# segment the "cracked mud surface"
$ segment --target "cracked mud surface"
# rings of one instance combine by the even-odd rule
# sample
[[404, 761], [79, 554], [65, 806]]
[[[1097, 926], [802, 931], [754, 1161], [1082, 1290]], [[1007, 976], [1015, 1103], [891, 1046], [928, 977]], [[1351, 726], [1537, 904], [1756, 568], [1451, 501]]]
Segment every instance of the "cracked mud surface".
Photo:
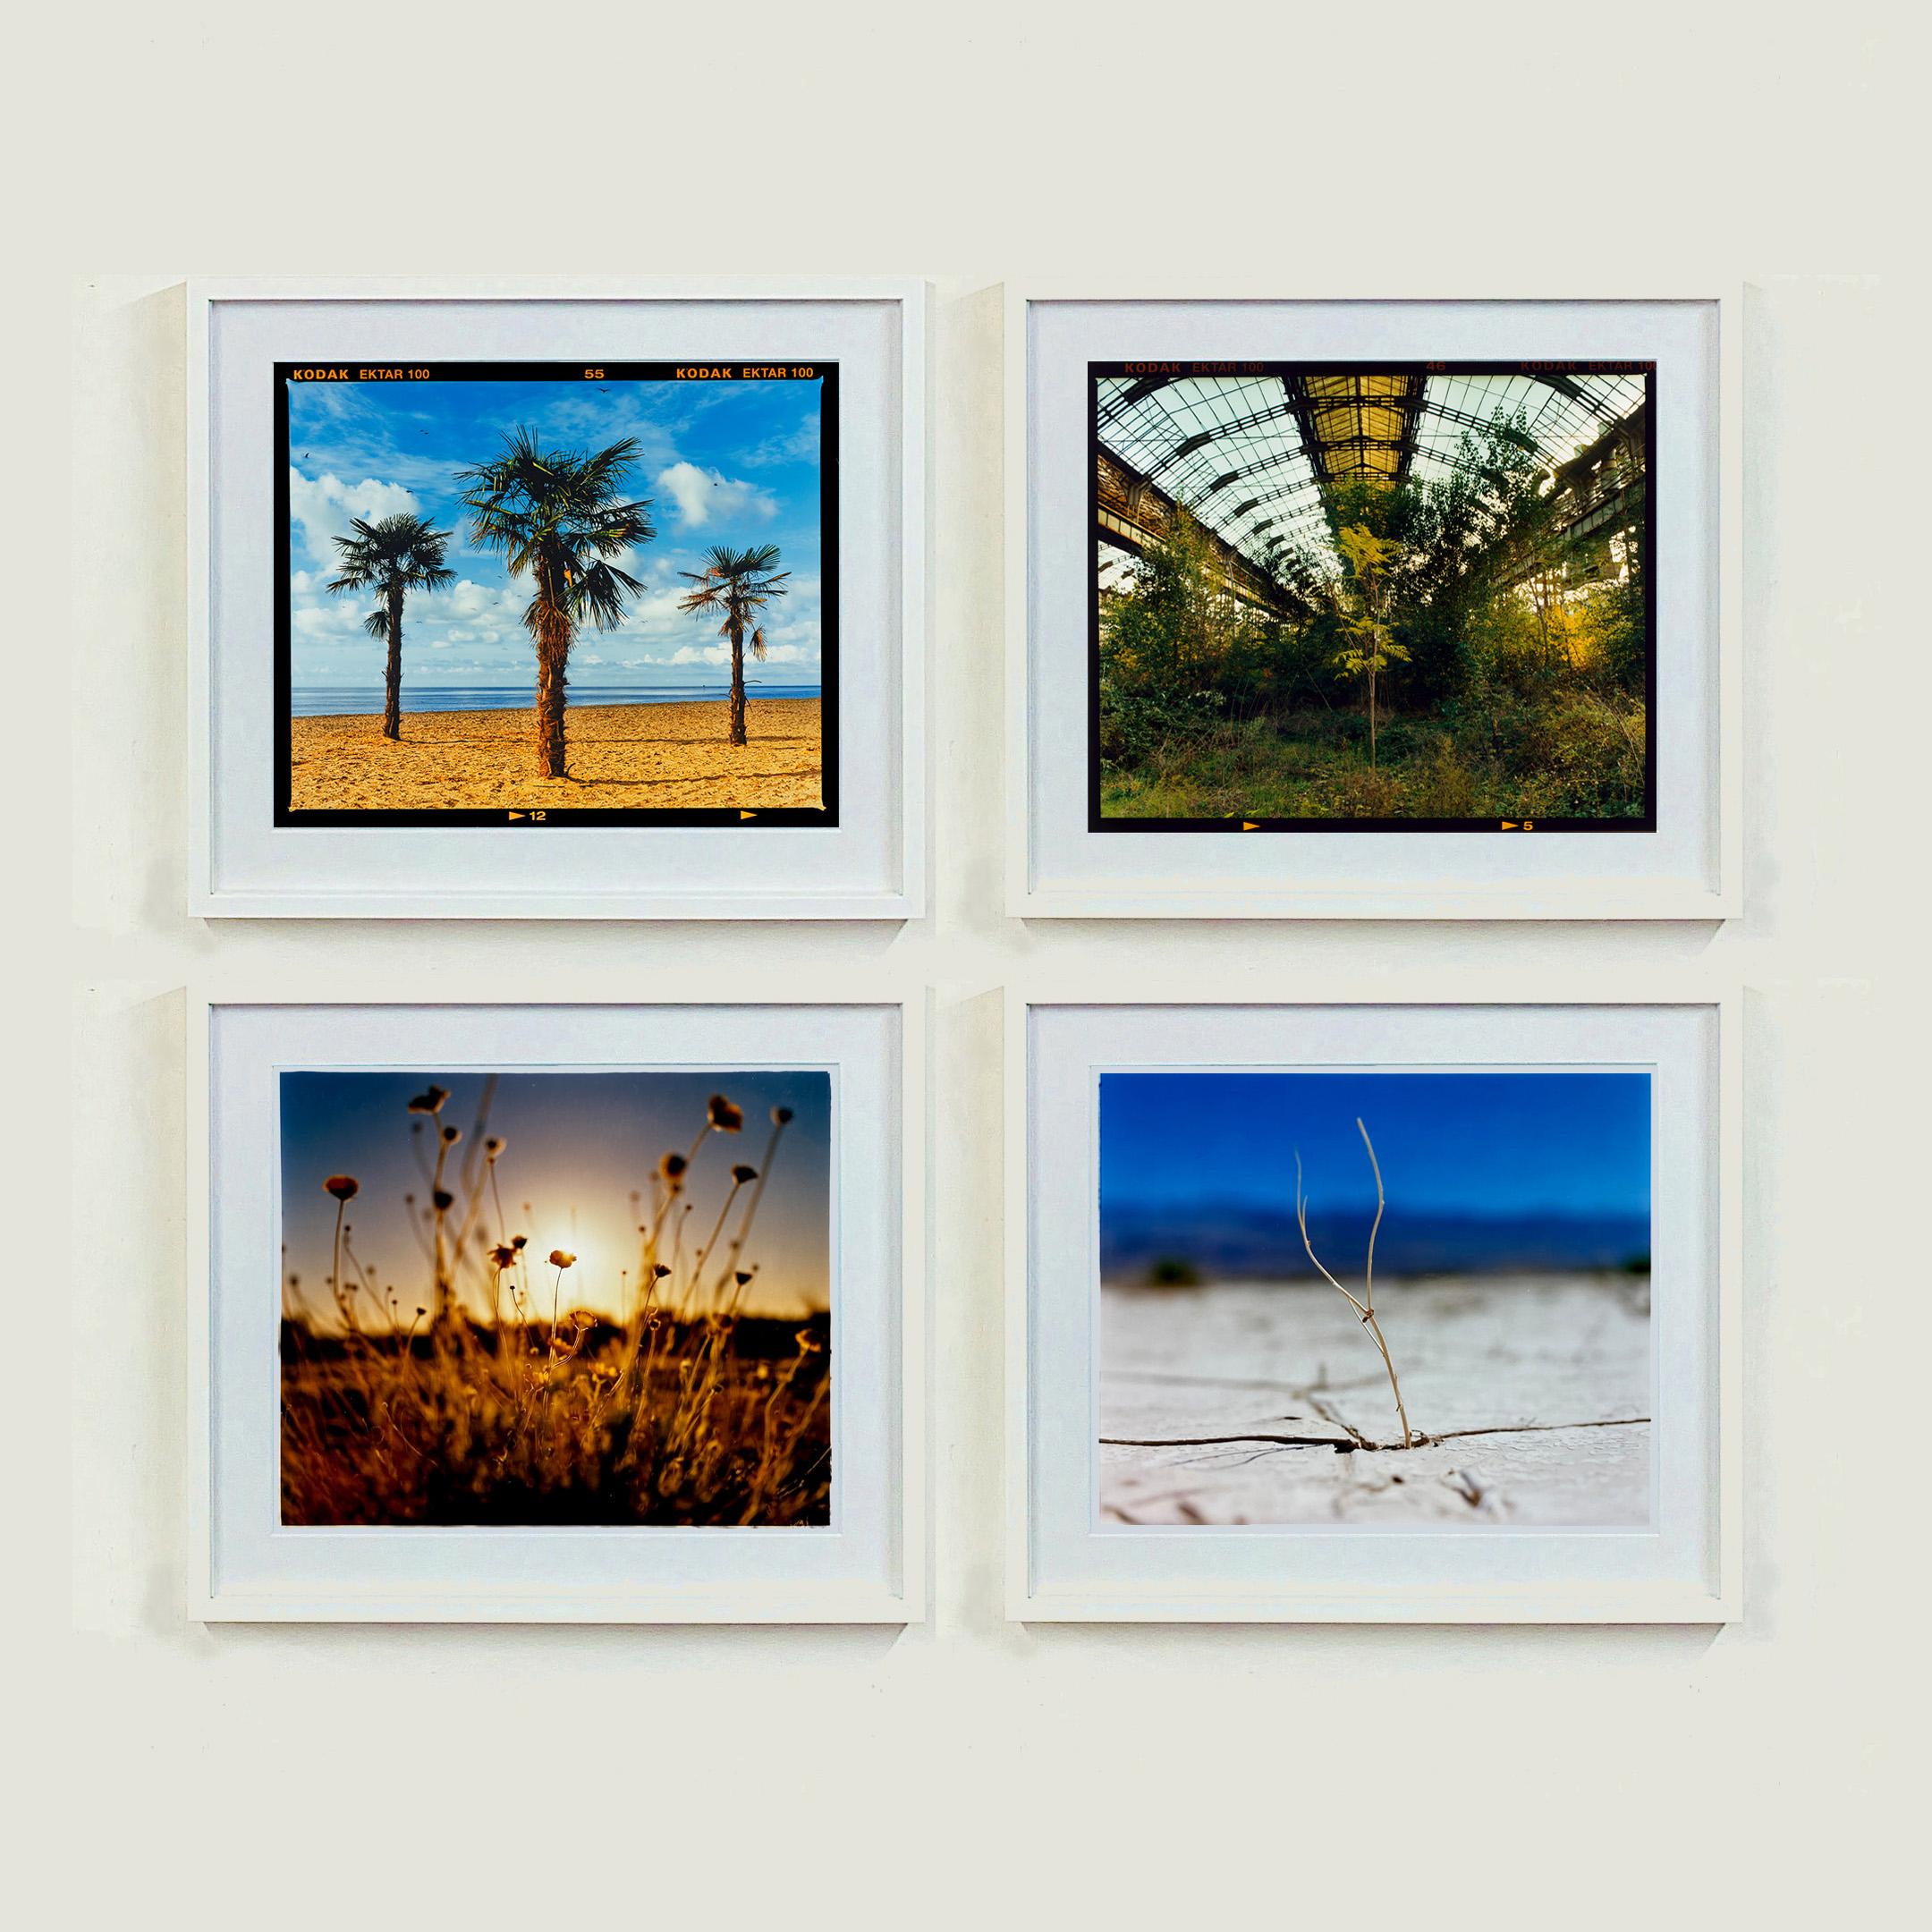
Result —
[[1352, 1309], [1332, 1288], [1297, 1283], [1222, 1283], [1191, 1290], [1104, 1286], [1102, 1290], [1099, 1491], [1102, 1524], [1423, 1524], [1447, 1527], [1643, 1525], [1649, 1519], [1650, 1440], [1649, 1288], [1645, 1278], [1573, 1274], [1379, 1282], [1375, 1302], [1399, 1373], [1412, 1428], [1430, 1439], [1404, 1452], [1386, 1377]]

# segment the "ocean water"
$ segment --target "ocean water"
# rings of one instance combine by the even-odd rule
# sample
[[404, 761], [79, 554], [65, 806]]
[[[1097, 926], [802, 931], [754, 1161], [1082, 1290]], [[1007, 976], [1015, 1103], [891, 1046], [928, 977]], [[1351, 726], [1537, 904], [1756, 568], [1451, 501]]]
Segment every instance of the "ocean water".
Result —
[[[535, 696], [530, 685], [476, 687], [432, 686], [405, 681], [402, 696], [404, 713], [532, 708]], [[722, 701], [729, 697], [729, 682], [709, 685], [594, 685], [585, 682], [569, 686], [569, 702], [579, 707]], [[293, 686], [290, 710], [294, 716], [381, 715], [386, 695], [380, 684], [367, 686]], [[822, 695], [819, 684], [789, 684], [746, 681], [750, 699], [815, 699]]]

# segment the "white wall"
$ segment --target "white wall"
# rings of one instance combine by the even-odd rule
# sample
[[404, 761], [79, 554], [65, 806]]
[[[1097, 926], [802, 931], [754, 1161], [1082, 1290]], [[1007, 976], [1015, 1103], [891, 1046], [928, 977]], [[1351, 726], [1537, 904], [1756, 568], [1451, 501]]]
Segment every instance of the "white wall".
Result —
[[[7, 735], [21, 761], [10, 962], [21, 972], [7, 1300], [12, 1506], [48, 1547], [18, 1572], [14, 1758], [28, 1805], [27, 1925], [542, 1925], [593, 1916], [626, 1923], [1523, 1925], [1860, 1922], [1912, 1857], [1902, 1705], [1923, 1670], [1923, 1446], [1925, 1059], [1906, 1027], [1922, 1004], [1924, 843], [1904, 806], [1923, 807], [1925, 621], [1884, 606], [1924, 552], [1925, 294], [1892, 259], [1921, 213], [1905, 186], [1924, 38], [1861, 4], [1792, 14], [1697, 8], [1076, 8], [949, 10], [729, 7], [678, 25], [652, 9], [234, 8], [40, 22], [19, 67], [30, 155], [8, 170], [32, 254], [8, 472], [42, 515], [69, 422], [62, 291], [72, 275], [73, 538], [9, 547], [9, 676], [37, 680]], [[565, 990], [581, 969], [705, 963], [727, 938], [769, 965], [849, 957], [936, 987], [936, 1614], [913, 1631], [222, 1629], [184, 1622], [182, 980], [213, 959], [259, 977], [346, 954], [432, 985], [438, 961], [500, 961]], [[938, 275], [934, 916], [895, 931], [200, 925], [183, 917], [182, 271], [561, 269], [924, 269]], [[1030, 965], [1075, 968], [1112, 987], [1158, 967], [1268, 996], [1310, 971], [1660, 964], [1709, 954], [1750, 976], [1748, 1618], [1731, 1631], [1014, 1628], [1000, 1617], [998, 987]], [[1227, 275], [1347, 294], [1365, 278], [1630, 283], [1731, 270], [1748, 275], [1748, 915], [1732, 929], [1017, 925], [1000, 916], [1000, 274]], [[606, 213], [542, 219], [560, 184], [520, 143], [542, 121], [641, 182]], [[54, 1466], [72, 1332], [72, 1493]], [[26, 728], [72, 688], [72, 742]], [[74, 794], [72, 887], [52, 800]], [[174, 264], [151, 276], [91, 274], [99, 261]]]

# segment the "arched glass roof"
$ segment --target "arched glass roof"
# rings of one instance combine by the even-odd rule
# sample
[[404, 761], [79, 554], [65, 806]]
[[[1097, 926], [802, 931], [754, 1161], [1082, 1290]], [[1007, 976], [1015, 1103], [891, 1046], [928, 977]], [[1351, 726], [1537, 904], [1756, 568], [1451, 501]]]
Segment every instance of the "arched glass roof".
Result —
[[1432, 480], [1455, 466], [1463, 433], [1520, 413], [1539, 456], [1552, 466], [1567, 459], [1643, 403], [1643, 374], [1326, 372], [1306, 369], [1257, 377], [1098, 377], [1098, 430], [1100, 444], [1196, 515], [1233, 547], [1258, 563], [1319, 527], [1322, 487], [1357, 478]]

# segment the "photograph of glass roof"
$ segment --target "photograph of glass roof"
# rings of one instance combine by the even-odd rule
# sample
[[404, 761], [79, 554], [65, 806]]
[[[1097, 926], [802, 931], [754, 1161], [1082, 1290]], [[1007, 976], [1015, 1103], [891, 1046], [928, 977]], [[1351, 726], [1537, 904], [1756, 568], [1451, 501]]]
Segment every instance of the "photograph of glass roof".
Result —
[[1102, 446], [1192, 513], [1235, 550], [1263, 566], [1275, 551], [1320, 530], [1322, 489], [1353, 479], [1430, 482], [1459, 466], [1464, 433], [1518, 417], [1538, 457], [1554, 469], [1643, 405], [1646, 386], [1642, 374], [1329, 372], [1297, 368], [1282, 373], [1234, 377], [1102, 377], [1097, 379], [1097, 433]]

